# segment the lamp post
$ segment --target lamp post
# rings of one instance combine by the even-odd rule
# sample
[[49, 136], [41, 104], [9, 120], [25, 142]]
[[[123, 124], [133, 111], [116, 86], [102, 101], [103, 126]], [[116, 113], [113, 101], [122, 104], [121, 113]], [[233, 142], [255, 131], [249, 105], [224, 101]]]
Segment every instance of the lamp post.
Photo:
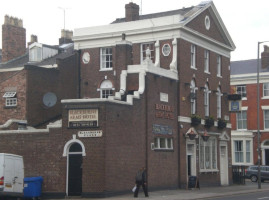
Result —
[[260, 111], [259, 113], [260, 105], [260, 96], [259, 77], [260, 59], [260, 44], [267, 42], [269, 42], [269, 41], [261, 41], [263, 42], [258, 42], [258, 46], [257, 63], [257, 129], [258, 151], [258, 189], [261, 189], [261, 172], [260, 168], [261, 162], [261, 141], [260, 124]]

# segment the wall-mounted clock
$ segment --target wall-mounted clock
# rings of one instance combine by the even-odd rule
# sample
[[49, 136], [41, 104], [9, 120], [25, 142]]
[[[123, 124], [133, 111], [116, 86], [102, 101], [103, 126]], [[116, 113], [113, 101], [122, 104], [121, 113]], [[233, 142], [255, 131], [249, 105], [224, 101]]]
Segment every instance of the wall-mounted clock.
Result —
[[88, 52], [84, 52], [82, 58], [82, 60], [84, 64], [88, 64], [90, 60], [90, 54]]
[[43, 104], [47, 107], [52, 107], [56, 104], [57, 100], [57, 98], [55, 94], [51, 92], [47, 92], [43, 97]]

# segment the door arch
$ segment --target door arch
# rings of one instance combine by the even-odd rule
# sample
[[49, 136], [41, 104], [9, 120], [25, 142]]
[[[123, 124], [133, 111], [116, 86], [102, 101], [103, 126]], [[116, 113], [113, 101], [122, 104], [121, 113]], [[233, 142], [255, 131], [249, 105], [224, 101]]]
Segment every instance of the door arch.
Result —
[[82, 156], [86, 156], [85, 149], [85, 148], [83, 144], [80, 140], [77, 140], [75, 135], [74, 135], [72, 140], [68, 141], [66, 144], [64, 148], [63, 157], [67, 157], [66, 178], [66, 196], [81, 196], [82, 192], [82, 165], [83, 161]]

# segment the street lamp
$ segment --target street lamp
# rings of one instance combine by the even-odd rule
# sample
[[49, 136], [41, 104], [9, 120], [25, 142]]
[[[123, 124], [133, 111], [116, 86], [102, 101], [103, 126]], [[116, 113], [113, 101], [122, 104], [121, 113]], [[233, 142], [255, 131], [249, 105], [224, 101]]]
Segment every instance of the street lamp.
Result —
[[258, 189], [261, 189], [261, 172], [260, 168], [261, 162], [261, 142], [260, 125], [260, 118], [259, 114], [260, 102], [260, 96], [259, 81], [259, 77], [260, 59], [260, 44], [267, 42], [269, 42], [269, 41], [261, 41], [263, 42], [258, 42], [258, 46], [257, 63], [257, 131], [258, 149]]

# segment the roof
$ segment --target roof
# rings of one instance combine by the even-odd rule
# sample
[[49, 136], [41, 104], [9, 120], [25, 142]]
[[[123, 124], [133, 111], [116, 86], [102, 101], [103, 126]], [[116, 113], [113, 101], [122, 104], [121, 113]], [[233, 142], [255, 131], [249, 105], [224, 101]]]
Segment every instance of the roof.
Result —
[[[230, 67], [230, 75], [235, 75], [246, 74], [257, 73], [257, 59], [249, 59], [251, 60], [247, 60], [235, 61], [231, 62]], [[262, 65], [259, 65], [260, 69], [259, 68], [259, 72], [269, 72], [269, 68], [262, 69], [261, 66]]]
[[[194, 7], [192, 6], [193, 7], [184, 8], [170, 11], [155, 13], [145, 15], [141, 15], [139, 16], [139, 20], [149, 19], [161, 17], [175, 15], [179, 14], [180, 15], [184, 15], [188, 12]], [[125, 18], [117, 18], [116, 20], [111, 23], [112, 24], [116, 23], [120, 23], [125, 22]]]
[[22, 56], [11, 60], [5, 63], [0, 63], [0, 70], [3, 69], [12, 69], [20, 67], [22, 67], [27, 64], [29, 64], [41, 67], [43, 66], [52, 65], [56, 64], [56, 60], [59, 59], [63, 59], [68, 57], [73, 54], [74, 48], [73, 42], [72, 44], [68, 45], [61, 46], [52, 46], [46, 45], [46, 47], [51, 47], [54, 49], [57, 47], [57, 48], [59, 51], [60, 52], [56, 55], [46, 59], [39, 62], [29, 62], [29, 49], [27, 49], [26, 54]]

